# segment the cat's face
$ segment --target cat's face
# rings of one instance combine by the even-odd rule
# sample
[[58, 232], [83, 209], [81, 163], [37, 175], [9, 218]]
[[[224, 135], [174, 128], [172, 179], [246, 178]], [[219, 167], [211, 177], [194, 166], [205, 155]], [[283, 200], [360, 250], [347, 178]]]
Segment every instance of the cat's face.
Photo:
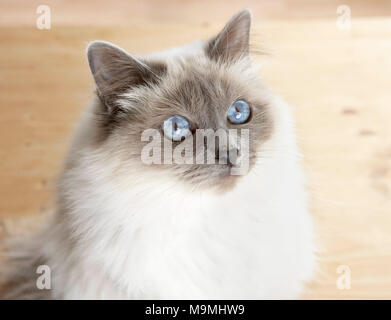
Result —
[[193, 187], [216, 187], [222, 189], [229, 189], [234, 186], [237, 179], [251, 169], [257, 158], [257, 151], [260, 145], [270, 137], [273, 126], [266, 93], [259, 81], [257, 73], [251, 66], [248, 55], [250, 16], [248, 11], [242, 11], [231, 19], [221, 33], [211, 40], [188, 49], [179, 55], [138, 60], [116, 47], [104, 42], [95, 42], [90, 45], [88, 53], [90, 65], [97, 84], [97, 90], [100, 101], [97, 112], [99, 131], [99, 138], [97, 142], [100, 148], [106, 148], [107, 154], [117, 158], [123, 167], [137, 167], [140, 172], [147, 170], [160, 174], [166, 174]]

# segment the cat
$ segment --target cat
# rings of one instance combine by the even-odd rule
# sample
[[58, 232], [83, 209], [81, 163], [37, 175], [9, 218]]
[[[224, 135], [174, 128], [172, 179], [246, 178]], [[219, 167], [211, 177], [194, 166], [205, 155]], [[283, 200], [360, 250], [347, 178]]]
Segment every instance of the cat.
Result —
[[[218, 35], [207, 41], [199, 41], [183, 47], [137, 58], [109, 42], [95, 41], [89, 44], [87, 54], [91, 71], [96, 84], [96, 97], [81, 120], [59, 181], [55, 214], [45, 229], [37, 235], [19, 241], [9, 248], [10, 260], [7, 265], [10, 270], [5, 279], [2, 297], [12, 299], [298, 299], [315, 268], [313, 225], [307, 206], [305, 183], [299, 159], [290, 107], [261, 83], [257, 70], [252, 64], [249, 44], [251, 15], [247, 9], [234, 15]], [[242, 145], [229, 142], [225, 151], [215, 147], [216, 159], [226, 160], [221, 163], [145, 163], [140, 157], [148, 142], [140, 138], [146, 128], [162, 134], [158, 141], [171, 141], [174, 147], [182, 143], [185, 136], [199, 129], [248, 130], [248, 171], [244, 174], [231, 174], [231, 170], [238, 166]], [[50, 271], [50, 290], [37, 288], [37, 266], [47, 266]], [[164, 126], [168, 123], [176, 127], [167, 131]]]

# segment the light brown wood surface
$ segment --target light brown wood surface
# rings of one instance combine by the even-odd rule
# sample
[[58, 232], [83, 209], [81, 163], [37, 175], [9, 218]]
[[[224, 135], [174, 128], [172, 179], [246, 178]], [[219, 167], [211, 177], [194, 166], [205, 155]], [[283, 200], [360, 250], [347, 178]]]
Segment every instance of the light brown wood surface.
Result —
[[[319, 269], [303, 298], [316, 299], [391, 298], [391, 17], [391, 1], [346, 1], [351, 9], [352, 23], [350, 32], [339, 30], [336, 25], [338, 1], [263, 1], [225, 2], [175, 1], [161, 2], [45, 1], [52, 8], [52, 29], [39, 31], [35, 26], [37, 2], [2, 0], [0, 4], [0, 215], [2, 229], [15, 230], [39, 218], [41, 213], [50, 209], [56, 180], [75, 125], [82, 111], [92, 96], [93, 84], [85, 57], [85, 47], [89, 40], [100, 39], [111, 41], [133, 53], [140, 54], [171, 47], [213, 35], [236, 10], [247, 6], [254, 11], [253, 38], [270, 54], [254, 58], [262, 65], [260, 73], [269, 87], [281, 95], [292, 105], [297, 124], [298, 137], [308, 177], [312, 211], [316, 225], [319, 248]], [[342, 264], [351, 269], [351, 289], [339, 290], [336, 284], [339, 275], [337, 269]]]

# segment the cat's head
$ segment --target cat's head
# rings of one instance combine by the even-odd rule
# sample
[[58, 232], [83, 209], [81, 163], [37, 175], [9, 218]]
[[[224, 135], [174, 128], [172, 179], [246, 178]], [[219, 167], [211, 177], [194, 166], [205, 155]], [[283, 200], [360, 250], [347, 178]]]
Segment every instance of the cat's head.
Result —
[[[97, 123], [96, 147], [106, 151], [106, 157], [115, 157], [123, 172], [135, 170], [140, 173], [145, 172], [161, 175], [166, 175], [193, 187], [213, 187], [230, 189], [241, 176], [251, 169], [256, 161], [258, 147], [270, 137], [273, 123], [269, 110], [267, 92], [259, 82], [256, 70], [252, 67], [249, 55], [249, 38], [251, 15], [247, 9], [235, 15], [217, 36], [208, 41], [198, 42], [192, 45], [158, 54], [141, 57], [136, 57], [109, 43], [100, 41], [92, 42], [88, 48], [88, 59], [96, 84], [99, 101], [95, 111]], [[205, 132], [199, 129], [210, 129]]]

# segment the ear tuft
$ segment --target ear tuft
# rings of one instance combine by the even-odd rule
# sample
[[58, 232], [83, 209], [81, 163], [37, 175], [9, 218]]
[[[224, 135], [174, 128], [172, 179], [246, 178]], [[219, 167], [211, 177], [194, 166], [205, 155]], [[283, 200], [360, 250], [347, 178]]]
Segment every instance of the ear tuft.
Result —
[[249, 38], [251, 22], [251, 13], [248, 9], [244, 9], [233, 16], [218, 35], [207, 43], [206, 50], [207, 55], [212, 59], [217, 61], [232, 62], [244, 56], [247, 56], [249, 52]]

